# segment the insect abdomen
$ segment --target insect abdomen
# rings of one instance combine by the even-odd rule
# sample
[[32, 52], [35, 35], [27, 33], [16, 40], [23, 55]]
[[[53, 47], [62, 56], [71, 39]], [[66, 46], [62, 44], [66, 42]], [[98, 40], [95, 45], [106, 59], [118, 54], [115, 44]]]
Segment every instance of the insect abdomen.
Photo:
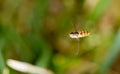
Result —
[[79, 32], [79, 37], [82, 37], [89, 36], [90, 32], [85, 30], [86, 31], [83, 30]]

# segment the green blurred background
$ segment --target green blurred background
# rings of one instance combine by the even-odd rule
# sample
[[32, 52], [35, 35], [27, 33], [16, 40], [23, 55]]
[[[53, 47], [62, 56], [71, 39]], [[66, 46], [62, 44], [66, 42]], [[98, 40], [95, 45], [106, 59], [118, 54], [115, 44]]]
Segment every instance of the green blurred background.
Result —
[[[54, 74], [120, 74], [119, 70], [118, 70], [120, 67], [118, 62], [114, 67], [113, 64], [114, 64], [117, 57], [119, 58], [120, 40], [120, 5], [120, 1], [118, 0], [0, 0], [0, 74], [7, 74], [3, 72], [5, 69], [9, 70], [9, 74], [24, 74], [24, 73], [16, 71], [8, 67], [6, 63], [7, 59], [13, 59], [25, 62], [30, 63], [36, 66], [42, 67], [42, 68], [51, 70]], [[79, 43], [76, 39], [72, 39], [68, 36], [70, 32], [75, 31], [73, 24], [75, 24], [76, 25], [78, 30], [87, 30], [91, 32], [90, 36], [82, 38], [81, 37]], [[78, 43], [79, 45], [79, 55], [75, 55], [76, 51], [78, 48]]]

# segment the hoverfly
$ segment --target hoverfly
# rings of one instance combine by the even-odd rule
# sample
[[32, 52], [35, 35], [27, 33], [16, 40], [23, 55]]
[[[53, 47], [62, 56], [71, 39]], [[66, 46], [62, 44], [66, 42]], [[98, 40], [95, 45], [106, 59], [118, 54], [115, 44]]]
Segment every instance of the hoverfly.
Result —
[[77, 38], [85, 37], [90, 35], [90, 32], [85, 30], [83, 30], [79, 32], [78, 31], [74, 32], [72, 32], [68, 35], [72, 38], [74, 38], [79, 39]]
[[72, 38], [73, 38], [78, 40], [78, 45], [77, 54], [76, 52], [77, 56], [79, 53], [79, 39], [90, 35], [90, 32], [86, 30], [82, 30], [78, 32], [75, 25], [74, 24], [75, 31], [70, 33], [69, 35], [71, 39]]
[[77, 39], [91, 35], [90, 34], [90, 32], [85, 30], [82, 30], [78, 32], [77, 29], [76, 25], [74, 24], [73, 24], [75, 31], [70, 33], [69, 36], [72, 38], [76, 38]]

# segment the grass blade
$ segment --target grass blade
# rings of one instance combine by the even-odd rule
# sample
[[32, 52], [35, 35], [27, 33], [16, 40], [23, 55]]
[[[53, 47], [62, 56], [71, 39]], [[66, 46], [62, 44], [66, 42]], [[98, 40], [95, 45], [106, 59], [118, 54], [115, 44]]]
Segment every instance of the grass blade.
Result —
[[97, 21], [105, 11], [110, 4], [112, 0], [99, 0], [98, 4], [96, 6], [93, 10], [89, 15], [88, 18], [88, 22], [87, 20], [86, 24], [94, 24], [96, 21], [97, 23]]
[[115, 40], [112, 45], [105, 58], [101, 65], [99, 70], [97, 74], [107, 74], [107, 73], [111, 66], [118, 54], [120, 50], [120, 30], [119, 28], [118, 34], [116, 36]]
[[5, 39], [4, 38], [0, 38], [0, 71], [3, 71], [5, 67], [5, 64], [2, 52], [2, 50], [4, 47], [5, 43]]

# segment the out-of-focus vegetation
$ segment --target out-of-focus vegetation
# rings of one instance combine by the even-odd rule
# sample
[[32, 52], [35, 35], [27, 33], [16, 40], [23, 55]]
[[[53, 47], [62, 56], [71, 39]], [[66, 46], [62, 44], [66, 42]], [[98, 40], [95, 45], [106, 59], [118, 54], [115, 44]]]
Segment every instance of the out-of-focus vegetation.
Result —
[[[118, 73], [116, 71], [111, 69], [112, 65], [118, 56], [119, 51], [120, 47], [120, 5], [120, 1], [118, 0], [0, 0], [0, 74], [24, 74], [24, 73], [11, 69], [7, 64], [7, 60], [10, 59], [14, 59], [20, 61], [26, 62], [35, 66], [38, 67], [48, 70], [48, 69], [55, 74], [114, 74]], [[79, 45], [79, 55], [75, 55], [76, 51], [78, 48], [77, 44], [78, 44], [77, 40], [76, 39], [72, 39], [68, 36], [71, 31], [75, 31], [73, 24], [75, 24], [78, 30], [87, 30], [91, 32], [90, 36], [82, 38], [80, 38]]]

